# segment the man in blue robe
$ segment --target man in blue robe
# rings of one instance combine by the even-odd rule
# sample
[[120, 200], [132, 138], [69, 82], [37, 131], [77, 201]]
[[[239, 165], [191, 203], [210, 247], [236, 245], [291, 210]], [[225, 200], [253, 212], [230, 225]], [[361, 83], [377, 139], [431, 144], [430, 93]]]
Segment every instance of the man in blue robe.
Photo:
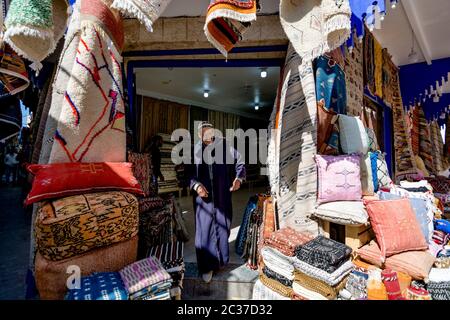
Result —
[[213, 126], [203, 121], [198, 127], [200, 140], [194, 147], [194, 163], [190, 169], [190, 187], [194, 192], [193, 201], [196, 218], [196, 228], [195, 243], [198, 268], [205, 282], [210, 282], [214, 271], [218, 270], [229, 262], [229, 248], [228, 239], [230, 234], [232, 215], [232, 192], [237, 191], [240, 187], [246, 175], [244, 162], [237, 150], [225, 139], [215, 136]]

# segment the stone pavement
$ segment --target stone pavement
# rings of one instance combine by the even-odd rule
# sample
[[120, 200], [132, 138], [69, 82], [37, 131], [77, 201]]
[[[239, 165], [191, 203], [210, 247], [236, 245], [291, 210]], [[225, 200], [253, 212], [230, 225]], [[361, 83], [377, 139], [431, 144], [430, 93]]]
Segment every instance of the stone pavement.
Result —
[[29, 243], [30, 233], [31, 213], [26, 213], [22, 205], [22, 199], [21, 188], [17, 187], [8, 187], [0, 186], [0, 289], [0, 300], [25, 299], [25, 281], [29, 258]]

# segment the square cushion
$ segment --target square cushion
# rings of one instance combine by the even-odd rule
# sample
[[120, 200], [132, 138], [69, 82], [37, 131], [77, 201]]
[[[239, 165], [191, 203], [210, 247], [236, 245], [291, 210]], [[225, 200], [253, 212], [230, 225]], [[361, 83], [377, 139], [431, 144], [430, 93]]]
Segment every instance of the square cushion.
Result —
[[134, 177], [131, 163], [122, 163], [104, 162], [102, 163], [57, 163], [45, 165], [32, 164], [26, 168], [34, 177], [32, 188], [25, 201], [26, 206], [46, 199], [52, 199], [82, 194], [99, 191], [123, 191], [139, 195], [144, 195], [138, 180]]
[[417, 250], [424, 250], [429, 247], [422, 232], [418, 221], [409, 200], [405, 199], [393, 200], [367, 201], [366, 206], [372, 227], [375, 233], [377, 241], [381, 249], [381, 257], [383, 262], [387, 256], [388, 257], [401, 252]]
[[358, 153], [363, 154], [367, 154], [369, 148], [369, 144], [366, 130], [360, 118], [359, 117], [355, 117], [343, 115], [339, 115], [340, 140], [341, 146], [344, 153], [349, 154]]
[[377, 139], [376, 134], [374, 130], [369, 128], [366, 128], [366, 134], [367, 132], [369, 150], [372, 151], [376, 151], [380, 150]]
[[416, 280], [426, 280], [435, 261], [435, 257], [428, 251], [410, 251], [397, 254], [387, 258], [383, 266], [383, 263], [380, 257], [381, 251], [376, 241], [372, 241], [371, 243], [361, 248], [356, 251], [357, 255], [362, 259], [370, 263], [379, 267], [385, 267], [393, 270], [402, 272], [407, 274]]
[[392, 180], [390, 177], [389, 171], [385, 159], [384, 155], [380, 151], [374, 152], [377, 156], [377, 173], [378, 187], [380, 188], [387, 187], [391, 187], [393, 184]]
[[359, 226], [368, 224], [368, 215], [364, 205], [362, 201], [340, 201], [338, 202], [333, 202], [322, 204], [316, 208], [314, 215], [319, 218], [334, 223], [345, 225]]
[[[425, 238], [428, 243], [430, 243], [433, 230], [433, 215], [431, 211], [431, 218], [430, 216], [426, 200], [418, 198], [408, 198], [411, 204], [417, 219], [420, 225], [423, 234]], [[380, 190], [379, 194], [380, 200], [397, 200], [403, 198], [399, 195], [388, 193]]]
[[338, 201], [359, 201], [362, 197], [362, 192], [360, 174], [360, 155], [326, 156], [315, 155], [315, 158], [318, 168], [318, 203], [322, 203]]
[[373, 178], [372, 170], [371, 159], [369, 154], [366, 155], [362, 157], [361, 156], [360, 171], [361, 176], [362, 194], [364, 196], [373, 196], [375, 191], [374, 189]]
[[111, 192], [95, 193], [66, 197], [57, 200], [42, 202], [37, 212], [35, 224], [35, 234], [37, 247], [42, 256], [49, 260], [56, 261], [73, 257], [96, 248], [106, 246], [129, 239], [137, 235], [139, 223], [138, 201], [134, 195], [124, 192], [113, 191]]

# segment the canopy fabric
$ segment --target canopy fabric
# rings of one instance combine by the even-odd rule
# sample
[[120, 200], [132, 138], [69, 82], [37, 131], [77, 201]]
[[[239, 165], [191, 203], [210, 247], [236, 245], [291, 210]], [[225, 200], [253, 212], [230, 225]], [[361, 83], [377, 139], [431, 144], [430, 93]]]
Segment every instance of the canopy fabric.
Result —
[[401, 89], [403, 100], [408, 109], [416, 102], [414, 101], [420, 102], [424, 105], [424, 109], [427, 120], [431, 120], [435, 118], [440, 117], [443, 112], [446, 112], [447, 107], [450, 106], [450, 94], [444, 94], [439, 98], [439, 102], [434, 102], [433, 99], [437, 92], [438, 87], [442, 86], [444, 82], [449, 81], [450, 67], [450, 58], [443, 58], [445, 59], [434, 60], [432, 64], [422, 63], [413, 64], [400, 67], [400, 77]]

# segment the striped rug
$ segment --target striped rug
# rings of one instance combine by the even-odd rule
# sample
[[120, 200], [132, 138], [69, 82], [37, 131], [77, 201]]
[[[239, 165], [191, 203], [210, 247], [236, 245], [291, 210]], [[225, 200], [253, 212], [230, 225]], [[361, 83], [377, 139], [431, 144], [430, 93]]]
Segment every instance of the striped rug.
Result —
[[318, 234], [318, 224], [308, 217], [313, 212], [316, 200], [317, 184], [317, 173], [314, 158], [316, 151], [316, 145], [317, 135], [316, 128], [317, 112], [314, 75], [311, 63], [302, 64], [301, 59], [290, 44], [287, 52], [287, 56], [280, 83], [275, 107], [271, 116], [270, 129], [276, 129], [270, 134], [268, 156], [269, 178], [272, 192], [277, 205], [281, 228], [289, 226], [299, 231], [309, 231]]

